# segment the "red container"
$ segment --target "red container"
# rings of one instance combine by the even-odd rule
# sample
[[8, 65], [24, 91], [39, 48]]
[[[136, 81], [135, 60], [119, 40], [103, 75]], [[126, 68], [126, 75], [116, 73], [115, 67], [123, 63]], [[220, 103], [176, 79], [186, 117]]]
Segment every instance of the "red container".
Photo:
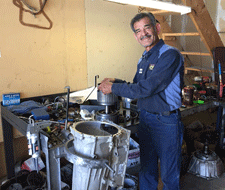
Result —
[[183, 90], [182, 94], [183, 98], [183, 104], [186, 105], [193, 105], [193, 97], [194, 89], [192, 87], [186, 86], [188, 87], [184, 87]]

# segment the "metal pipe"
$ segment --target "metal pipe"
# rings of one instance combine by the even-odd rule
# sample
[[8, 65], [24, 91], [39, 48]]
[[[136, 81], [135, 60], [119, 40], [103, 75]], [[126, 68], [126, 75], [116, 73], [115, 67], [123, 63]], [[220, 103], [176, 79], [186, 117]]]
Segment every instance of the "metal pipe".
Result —
[[68, 86], [64, 87], [67, 89], [67, 100], [66, 113], [66, 117], [65, 126], [65, 130], [67, 130], [68, 118], [69, 102], [69, 101], [70, 87]]
[[97, 78], [99, 78], [99, 75], [96, 75], [95, 78], [95, 87], [93, 89], [89, 94], [84, 101], [85, 103], [87, 101], [89, 97], [93, 92], [97, 86]]
[[107, 104], [105, 107], [105, 113], [108, 114], [109, 112], [109, 106]]

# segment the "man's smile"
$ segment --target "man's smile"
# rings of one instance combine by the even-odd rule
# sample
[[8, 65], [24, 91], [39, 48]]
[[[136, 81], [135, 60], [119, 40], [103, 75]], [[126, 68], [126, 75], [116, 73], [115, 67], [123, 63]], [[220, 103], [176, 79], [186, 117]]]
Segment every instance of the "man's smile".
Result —
[[151, 35], [146, 35], [140, 38], [142, 40], [147, 38], [151, 38]]

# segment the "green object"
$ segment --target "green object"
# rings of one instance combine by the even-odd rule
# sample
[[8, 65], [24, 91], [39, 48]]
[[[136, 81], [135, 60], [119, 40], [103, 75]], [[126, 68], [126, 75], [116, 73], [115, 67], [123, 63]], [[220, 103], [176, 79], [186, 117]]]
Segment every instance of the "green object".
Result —
[[197, 100], [192, 102], [195, 104], [204, 104], [204, 101], [202, 100]]
[[194, 85], [197, 89], [198, 90], [202, 87], [198, 84], [193, 84], [193, 87]]

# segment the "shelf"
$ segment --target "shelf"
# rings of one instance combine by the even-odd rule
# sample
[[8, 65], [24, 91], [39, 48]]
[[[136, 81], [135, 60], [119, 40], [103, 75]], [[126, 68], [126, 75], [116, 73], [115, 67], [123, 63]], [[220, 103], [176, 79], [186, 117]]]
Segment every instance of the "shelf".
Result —
[[191, 71], [204, 72], [208, 72], [213, 73], [214, 71], [214, 69], [212, 68], [206, 68], [192, 67], [185, 67], [185, 73], [187, 71]]
[[209, 53], [193, 52], [181, 52], [181, 54], [186, 55], [194, 55], [207, 56], [211, 56], [211, 54]]
[[183, 36], [199, 36], [201, 35], [197, 32], [193, 32], [189, 33], [162, 33], [162, 37], [164, 41], [166, 37], [170, 37]]

